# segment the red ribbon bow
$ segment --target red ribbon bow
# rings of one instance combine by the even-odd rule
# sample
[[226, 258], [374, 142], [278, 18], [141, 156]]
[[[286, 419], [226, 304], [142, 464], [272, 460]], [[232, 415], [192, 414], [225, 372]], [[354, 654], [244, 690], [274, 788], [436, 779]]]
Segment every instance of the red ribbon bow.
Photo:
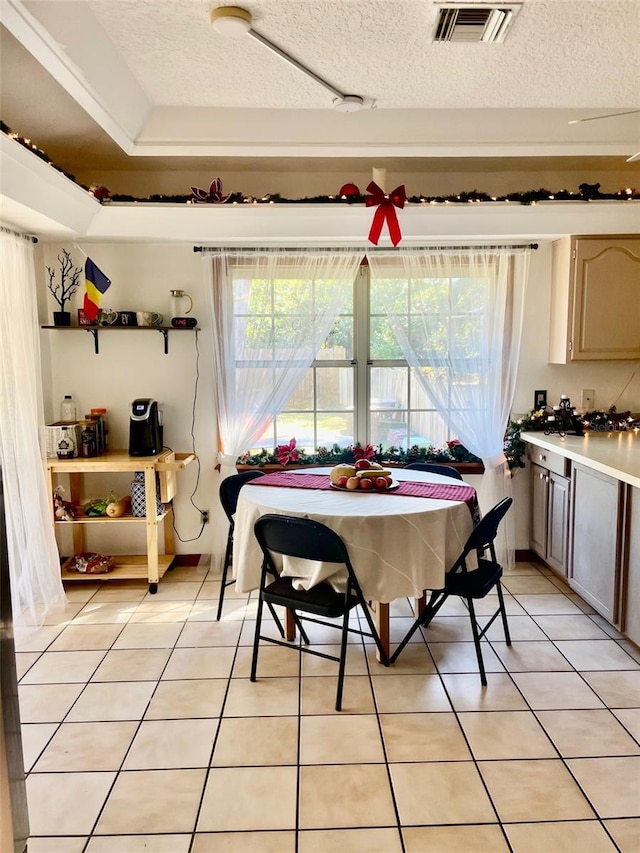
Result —
[[388, 196], [373, 180], [367, 187], [367, 192], [372, 194], [365, 197], [366, 207], [377, 206], [372, 223], [368, 238], [370, 242], [377, 245], [385, 220], [387, 221], [389, 233], [393, 245], [397, 246], [402, 237], [395, 207], [403, 209], [406, 201], [405, 185], [397, 186]]

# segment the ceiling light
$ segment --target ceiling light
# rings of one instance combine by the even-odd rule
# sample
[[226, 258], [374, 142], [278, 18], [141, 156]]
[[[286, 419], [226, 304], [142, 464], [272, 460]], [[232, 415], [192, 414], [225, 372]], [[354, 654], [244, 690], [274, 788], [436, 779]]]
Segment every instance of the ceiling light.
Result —
[[334, 99], [333, 106], [336, 111], [345, 113], [350, 112], [355, 112], [364, 108], [364, 100], [362, 97], [355, 95], [344, 95], [343, 97]]
[[210, 15], [211, 23], [215, 30], [222, 35], [233, 37], [242, 36], [250, 31], [252, 23], [252, 17], [250, 12], [239, 7], [233, 6], [223, 6], [212, 10]]

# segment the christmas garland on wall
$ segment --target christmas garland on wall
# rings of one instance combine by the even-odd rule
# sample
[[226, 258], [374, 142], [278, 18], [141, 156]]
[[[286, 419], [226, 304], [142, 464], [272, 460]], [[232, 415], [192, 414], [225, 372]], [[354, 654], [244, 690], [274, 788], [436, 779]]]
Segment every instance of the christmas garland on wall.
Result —
[[[526, 444], [521, 437], [521, 431], [543, 431], [549, 434], [555, 432], [549, 428], [549, 416], [554, 411], [548, 407], [538, 410], [533, 410], [516, 420], [510, 420], [505, 436], [504, 451], [511, 470], [525, 467]], [[640, 429], [640, 418], [634, 416], [630, 411], [618, 412], [615, 406], [611, 406], [608, 410], [596, 410], [584, 413], [576, 419], [584, 431], [609, 432], [625, 432]]]
[[[112, 194], [106, 186], [87, 186], [78, 182], [74, 176], [52, 162], [48, 156], [30, 140], [12, 131], [4, 122], [0, 121], [0, 131], [27, 149], [104, 204], [112, 202], [122, 203], [223, 204], [366, 204], [367, 195], [361, 193], [355, 184], [346, 184], [334, 195], [322, 195], [298, 198], [289, 198], [276, 193], [256, 197], [237, 192], [222, 196], [222, 184], [219, 178], [213, 181], [208, 191], [191, 187], [191, 193], [176, 195], [153, 194], [143, 198], [125, 194]], [[640, 191], [628, 187], [613, 193], [601, 193], [599, 183], [593, 184], [581, 183], [576, 193], [565, 189], [553, 191], [543, 188], [494, 196], [475, 189], [455, 194], [430, 196], [425, 194], [407, 196], [405, 204], [424, 206], [428, 205], [509, 202], [525, 205], [531, 205], [541, 202], [585, 202], [603, 200], [628, 201], [640, 199]]]

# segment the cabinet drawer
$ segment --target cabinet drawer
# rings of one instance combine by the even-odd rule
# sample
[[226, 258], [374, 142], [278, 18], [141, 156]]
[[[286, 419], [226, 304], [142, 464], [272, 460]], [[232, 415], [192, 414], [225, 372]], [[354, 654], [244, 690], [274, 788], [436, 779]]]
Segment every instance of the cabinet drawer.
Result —
[[570, 461], [558, 453], [544, 449], [534, 445], [530, 444], [527, 447], [527, 454], [530, 461], [548, 470], [565, 477], [570, 476]]

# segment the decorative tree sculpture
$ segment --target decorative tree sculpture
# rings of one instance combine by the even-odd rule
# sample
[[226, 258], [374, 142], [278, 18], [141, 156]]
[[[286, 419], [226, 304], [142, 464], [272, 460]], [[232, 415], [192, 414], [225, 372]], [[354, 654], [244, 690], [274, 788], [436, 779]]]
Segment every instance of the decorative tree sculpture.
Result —
[[48, 288], [60, 307], [60, 312], [54, 312], [54, 325], [70, 325], [71, 317], [70, 312], [65, 311], [66, 302], [76, 293], [80, 283], [79, 278], [82, 271], [81, 267], [74, 267], [70, 253], [63, 249], [58, 256], [58, 262], [60, 266], [60, 281], [56, 281], [56, 272], [50, 266], [46, 267], [49, 277]]

